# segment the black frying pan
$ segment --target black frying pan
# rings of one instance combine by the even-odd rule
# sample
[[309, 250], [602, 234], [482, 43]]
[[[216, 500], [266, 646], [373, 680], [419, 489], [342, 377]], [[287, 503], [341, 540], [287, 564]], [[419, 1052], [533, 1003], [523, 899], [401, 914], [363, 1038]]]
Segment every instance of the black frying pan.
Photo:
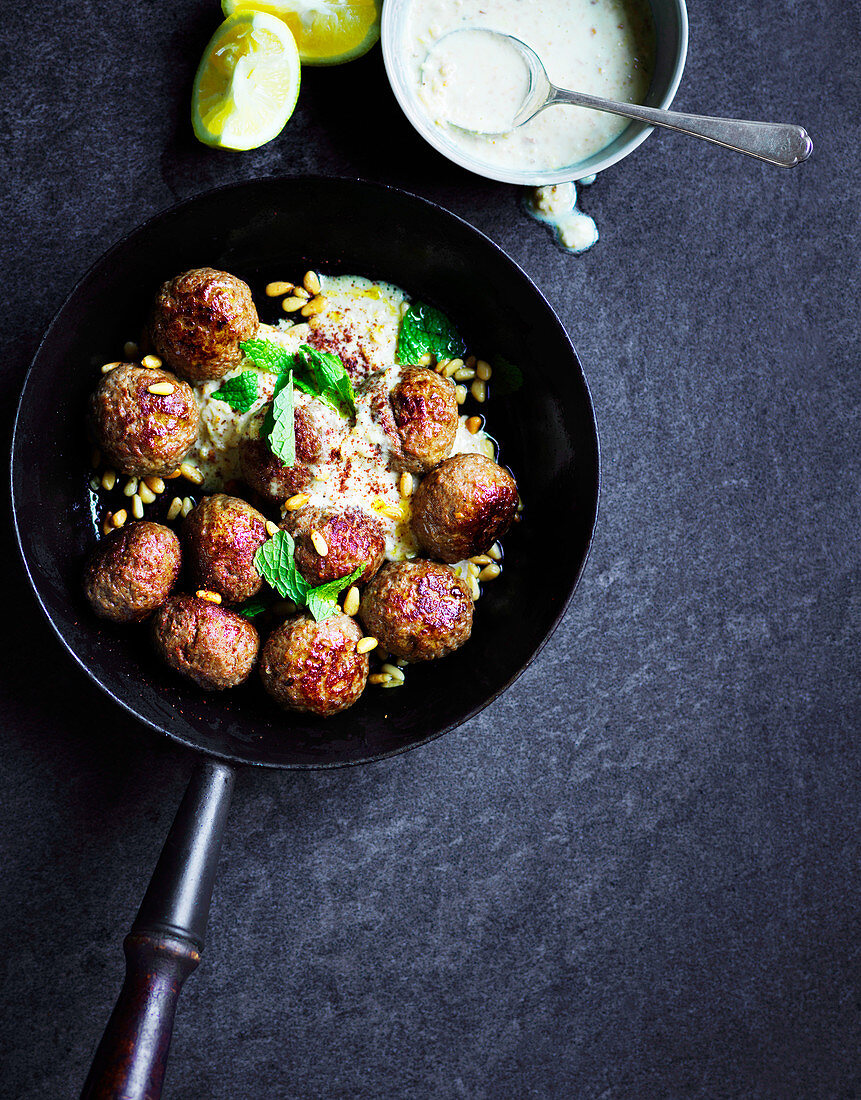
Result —
[[[564, 329], [534, 284], [498, 247], [468, 224], [429, 202], [383, 186], [348, 180], [296, 178], [259, 180], [215, 190], [158, 215], [113, 247], [79, 283], [47, 331], [25, 382], [16, 421], [12, 457], [12, 502], [19, 547], [37, 598], [66, 649], [97, 685], [142, 722], [202, 755], [126, 944], [127, 977], [84, 1089], [84, 1097], [158, 1098], [179, 989], [199, 961], [217, 857], [237, 764], [293, 769], [330, 767], [381, 759], [424, 743], [468, 720], [504, 690], [536, 656], [562, 615], [585, 563], [596, 516], [599, 480], [598, 445], [591, 401], [579, 362]], [[473, 347], [489, 358], [502, 354], [523, 373], [522, 387], [505, 395], [490, 393], [490, 428], [502, 442], [501, 458], [516, 473], [526, 512], [505, 539], [505, 570], [479, 601], [471, 642], [443, 661], [410, 668], [406, 686], [395, 691], [367, 691], [356, 706], [328, 720], [279, 712], [254, 682], [224, 695], [207, 695], [167, 671], [151, 653], [144, 628], [121, 628], [95, 620], [81, 594], [82, 565], [95, 540], [83, 411], [101, 363], [115, 359], [126, 340], [139, 334], [149, 301], [162, 280], [182, 270], [204, 264], [228, 270], [249, 282], [266, 319], [275, 319], [277, 300], [267, 318], [263, 285], [313, 267], [328, 273], [348, 272], [388, 280], [446, 310]]]

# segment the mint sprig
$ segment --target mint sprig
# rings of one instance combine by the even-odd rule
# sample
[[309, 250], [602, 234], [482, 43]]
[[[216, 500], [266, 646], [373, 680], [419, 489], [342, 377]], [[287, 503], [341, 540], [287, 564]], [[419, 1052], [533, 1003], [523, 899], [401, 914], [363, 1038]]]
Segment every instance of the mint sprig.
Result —
[[261, 546], [255, 554], [254, 565], [265, 581], [285, 599], [291, 599], [299, 606], [304, 605], [310, 586], [298, 570], [295, 561], [295, 542], [287, 531], [279, 530]]
[[281, 374], [292, 366], [293, 354], [281, 345], [272, 341], [261, 339], [253, 339], [246, 341], [240, 342], [240, 348], [246, 356], [259, 368], [269, 373]]
[[268, 442], [271, 452], [287, 466], [292, 466], [296, 459], [295, 436], [295, 422], [293, 372], [289, 369], [286, 374], [281, 376], [277, 384], [272, 404], [265, 418], [262, 433]]
[[396, 360], [402, 364], [417, 364], [426, 354], [431, 353], [438, 359], [460, 357], [466, 352], [466, 345], [456, 328], [443, 312], [425, 303], [416, 302], [411, 305], [402, 319], [396, 346]]
[[252, 371], [244, 371], [235, 377], [225, 380], [219, 388], [211, 393], [211, 397], [226, 403], [235, 411], [242, 413], [248, 412], [257, 400], [258, 396], [258, 382], [256, 374]]
[[356, 412], [355, 397], [351, 381], [342, 361], [336, 354], [319, 351], [303, 343], [296, 354], [295, 365], [297, 382], [305, 392], [317, 397], [329, 404], [343, 415], [354, 416]]
[[269, 604], [267, 600], [259, 596], [248, 597], [244, 602], [233, 608], [235, 612], [248, 619], [252, 619], [267, 610]]
[[298, 608], [307, 607], [316, 621], [320, 622], [330, 617], [338, 611], [337, 597], [343, 589], [347, 587], [361, 576], [364, 566], [360, 566], [349, 575], [314, 587], [309, 584], [299, 571], [295, 561], [295, 542], [288, 532], [280, 530], [260, 547], [255, 556], [254, 562], [255, 566], [266, 582], [284, 598], [292, 599]]

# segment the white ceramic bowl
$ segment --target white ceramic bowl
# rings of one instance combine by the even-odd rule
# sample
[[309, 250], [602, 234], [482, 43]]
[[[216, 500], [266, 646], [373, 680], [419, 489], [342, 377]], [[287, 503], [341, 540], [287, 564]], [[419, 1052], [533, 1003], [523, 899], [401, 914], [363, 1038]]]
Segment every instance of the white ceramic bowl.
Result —
[[[535, 186], [575, 181], [602, 171], [628, 155], [642, 143], [654, 128], [632, 121], [615, 140], [592, 156], [561, 168], [545, 171], [507, 169], [503, 166], [484, 163], [452, 142], [441, 128], [433, 125], [418, 101], [413, 75], [406, 64], [406, 51], [402, 46], [410, 0], [386, 0], [383, 8], [381, 37], [384, 61], [389, 81], [396, 98], [407, 118], [426, 141], [447, 158], [478, 175], [508, 183]], [[667, 109], [672, 102], [680, 82], [686, 59], [688, 42], [688, 21], [685, 0], [650, 0], [656, 32], [655, 69], [646, 105]]]

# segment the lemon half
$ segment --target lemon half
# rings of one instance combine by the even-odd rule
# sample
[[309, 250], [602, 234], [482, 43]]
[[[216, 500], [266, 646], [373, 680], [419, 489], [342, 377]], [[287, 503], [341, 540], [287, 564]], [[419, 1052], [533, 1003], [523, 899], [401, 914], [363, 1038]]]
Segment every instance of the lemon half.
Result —
[[365, 54], [379, 39], [382, 0], [222, 0], [222, 10], [229, 16], [240, 11], [254, 10], [271, 14], [283, 20], [289, 27], [294, 36], [302, 63], [310, 65], [336, 65], [352, 60]]
[[192, 122], [195, 134], [201, 142], [216, 147], [237, 150], [257, 148], [277, 136], [293, 113], [300, 86], [300, 61], [295, 40], [286, 24], [269, 13], [247, 10], [231, 15], [218, 29], [206, 47], [195, 77], [192, 98]]

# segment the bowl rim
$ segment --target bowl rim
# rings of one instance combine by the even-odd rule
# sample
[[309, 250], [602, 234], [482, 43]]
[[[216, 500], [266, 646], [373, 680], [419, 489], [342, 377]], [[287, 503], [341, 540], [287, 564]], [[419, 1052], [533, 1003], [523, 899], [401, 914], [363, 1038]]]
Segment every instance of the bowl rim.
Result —
[[[98, 688], [139, 723], [175, 743], [212, 759], [235, 765], [301, 771], [349, 767], [390, 758], [427, 744], [469, 721], [486, 708], [515, 682], [537, 658], [559, 626], [585, 570], [595, 538], [599, 514], [601, 482], [601, 450], [593, 400], [582, 365], [568, 331], [536, 283], [505, 250], [475, 226], [438, 203], [392, 185], [357, 177], [314, 174], [282, 175], [256, 176], [207, 189], [162, 209], [135, 225], [95, 258], [67, 293], [42, 335], [24, 379], [16, 409], [10, 442], [9, 487], [14, 536], [21, 562], [39, 607], [68, 655]], [[436, 728], [425, 737], [390, 750], [351, 759], [315, 762], [268, 761], [248, 758], [237, 753], [204, 747], [165, 724], [161, 725], [142, 714], [121, 695], [114, 692], [76, 651], [55, 620], [44, 600], [27, 554], [16, 501], [18, 494], [16, 482], [22, 415], [42, 352], [71, 301], [109, 258], [115, 255], [134, 237], [158, 221], [170, 217], [198, 201], [220, 193], [261, 185], [291, 181], [335, 183], [391, 193], [415, 202], [454, 220], [500, 255], [517, 276], [527, 281], [541, 301], [570, 348], [578, 369], [588, 410], [594, 454], [594, 505], [589, 534], [579, 567], [571, 578], [569, 587], [543, 637], [527, 660], [508, 680], [457, 720]]]
[[[383, 7], [381, 26], [381, 43], [385, 70], [392, 91], [402, 111], [415, 130], [438, 152], [452, 162], [473, 173], [500, 182], [528, 186], [544, 186], [577, 181], [600, 173], [626, 157], [642, 144], [655, 128], [642, 123], [631, 122], [626, 130], [630, 135], [615, 152], [602, 157], [599, 151], [578, 164], [541, 172], [507, 170], [502, 166], [487, 164], [458, 148], [433, 127], [399, 78], [393, 30], [395, 19], [412, 0], [387, 0]], [[689, 35], [689, 21], [685, 0], [668, 0], [675, 6], [679, 24], [679, 41], [670, 81], [664, 94], [654, 106], [666, 110], [672, 104], [681, 81], [687, 58]]]

